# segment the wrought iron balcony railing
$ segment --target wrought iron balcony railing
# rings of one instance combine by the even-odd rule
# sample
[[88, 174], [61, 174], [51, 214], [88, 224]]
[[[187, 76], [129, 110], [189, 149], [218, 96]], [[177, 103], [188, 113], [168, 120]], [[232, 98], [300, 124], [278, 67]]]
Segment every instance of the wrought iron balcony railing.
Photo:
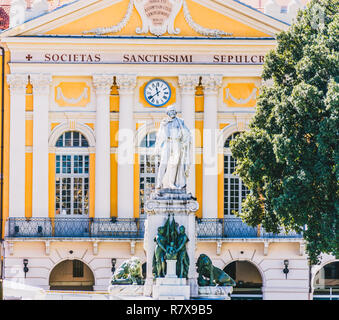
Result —
[[[101, 238], [124, 239], [143, 239], [144, 235], [144, 218], [133, 218], [129, 219], [117, 218], [80, 218], [59, 217], [55, 218], [8, 218], [8, 227], [7, 238]], [[302, 234], [298, 234], [294, 232], [286, 233], [283, 230], [278, 234], [267, 233], [263, 228], [251, 227], [241, 221], [241, 219], [234, 218], [230, 219], [208, 219], [197, 219], [196, 225], [197, 229], [197, 235], [199, 239], [215, 239], [232, 238], [236, 239], [251, 238], [302, 238]]]
[[252, 227], [243, 222], [240, 218], [220, 219], [209, 219], [204, 218], [202, 219], [197, 219], [197, 230], [198, 238], [205, 239], [213, 239], [232, 238], [236, 239], [243, 238], [302, 238], [302, 234], [294, 232], [285, 232], [281, 227], [281, 231], [277, 234], [266, 232], [264, 228], [260, 226], [256, 227]]
[[8, 237], [43, 238], [113, 238], [142, 239], [144, 235], [144, 219], [137, 219], [110, 218], [106, 219], [100, 218], [80, 218], [59, 217], [55, 218], [32, 218], [28, 219], [24, 218], [8, 218]]

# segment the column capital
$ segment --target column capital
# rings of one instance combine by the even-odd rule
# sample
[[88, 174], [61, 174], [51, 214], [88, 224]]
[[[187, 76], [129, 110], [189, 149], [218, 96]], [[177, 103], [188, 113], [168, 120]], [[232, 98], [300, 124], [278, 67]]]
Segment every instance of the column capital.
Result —
[[20, 93], [24, 94], [26, 91], [26, 87], [28, 83], [28, 74], [24, 74], [14, 73], [12, 74], [8, 74], [7, 77], [7, 83], [8, 83], [10, 87], [10, 91], [14, 93]]
[[30, 80], [32, 84], [33, 88], [33, 92], [42, 93], [48, 94], [48, 90], [50, 85], [52, 81], [52, 77], [51, 74], [39, 73], [41, 74], [31, 74], [30, 76]]
[[136, 81], [137, 75], [135, 74], [125, 74], [121, 75], [118, 75], [116, 78], [117, 84], [119, 88], [119, 93], [122, 94], [132, 94], [134, 91], [135, 86], [136, 88]]
[[113, 74], [93, 74], [93, 85], [97, 94], [104, 94], [109, 95], [111, 88], [113, 84]]
[[204, 94], [217, 94], [219, 88], [221, 87], [222, 83], [222, 75], [218, 74], [212, 74], [208, 75], [203, 75], [202, 78], [202, 85], [204, 89]]
[[179, 86], [181, 89], [182, 93], [187, 94], [194, 94], [196, 86], [199, 84], [199, 75], [181, 74], [179, 75], [178, 76], [178, 80]]

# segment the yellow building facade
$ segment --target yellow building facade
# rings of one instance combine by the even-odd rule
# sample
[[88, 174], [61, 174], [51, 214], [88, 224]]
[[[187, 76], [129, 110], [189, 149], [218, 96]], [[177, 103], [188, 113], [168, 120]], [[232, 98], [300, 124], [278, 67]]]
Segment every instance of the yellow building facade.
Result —
[[[279, 297], [307, 299], [309, 294], [308, 268], [302, 236], [293, 234], [268, 235], [260, 226], [251, 229], [234, 216], [234, 211], [241, 210], [241, 201], [249, 192], [234, 172], [235, 161], [230, 154], [229, 142], [237, 134], [247, 129], [256, 107], [256, 99], [262, 84], [261, 75], [265, 54], [276, 46], [275, 35], [289, 25], [233, 0], [81, 0], [62, 7], [5, 31], [1, 35], [1, 42], [5, 50], [5, 87], [3, 189], [3, 224], [5, 232], [5, 279], [16, 279], [46, 289], [85, 288], [89, 290], [106, 290], [111, 276], [112, 259], [117, 259], [117, 265], [134, 254], [145, 261], [143, 246], [143, 222], [146, 217], [143, 206], [155, 184], [157, 165], [151, 155], [156, 133], [168, 105], [175, 105], [180, 116], [191, 131], [194, 140], [193, 163], [187, 187], [200, 204], [197, 214], [197, 258], [201, 252], [208, 254], [216, 265], [232, 274], [239, 283], [255, 284], [254, 297], [273, 299]], [[157, 83], [165, 86], [163, 101], [147, 94], [147, 88]], [[287, 280], [282, 272], [284, 259], [289, 259], [291, 271]], [[29, 273], [22, 274], [22, 259], [28, 259]]]

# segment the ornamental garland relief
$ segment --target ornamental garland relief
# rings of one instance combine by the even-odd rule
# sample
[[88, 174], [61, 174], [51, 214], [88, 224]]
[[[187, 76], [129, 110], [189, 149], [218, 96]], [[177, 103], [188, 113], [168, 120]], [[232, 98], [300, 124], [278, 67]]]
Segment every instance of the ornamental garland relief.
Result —
[[55, 101], [59, 107], [85, 107], [90, 101], [90, 89], [88, 85], [84, 82], [60, 82], [55, 88]]
[[180, 10], [183, 6], [184, 17], [189, 26], [198, 33], [204, 36], [212, 36], [214, 37], [229, 36], [233, 35], [217, 29], [211, 29], [203, 27], [194, 21], [191, 16], [186, 1], [184, 0], [130, 0], [127, 10], [122, 20], [116, 25], [109, 27], [91, 29], [82, 33], [87, 34], [95, 34], [99, 35], [111, 33], [116, 33], [122, 30], [127, 24], [130, 19], [134, 5], [142, 20], [142, 26], [136, 28], [136, 34], [145, 34], [150, 33], [157, 36], [160, 36], [166, 33], [166, 32], [171, 35], [176, 35], [180, 33], [180, 29], [174, 27], [174, 21]]
[[224, 90], [224, 101], [227, 107], [256, 107], [256, 99], [259, 92], [258, 88], [256, 87], [255, 83], [228, 83]]

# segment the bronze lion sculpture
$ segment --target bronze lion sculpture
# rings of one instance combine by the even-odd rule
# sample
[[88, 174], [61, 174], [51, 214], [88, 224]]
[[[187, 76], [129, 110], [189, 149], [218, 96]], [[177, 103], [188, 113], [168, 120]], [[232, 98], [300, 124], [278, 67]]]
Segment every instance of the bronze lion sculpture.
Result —
[[140, 259], [136, 257], [132, 257], [131, 259], [124, 261], [114, 273], [114, 274], [111, 280], [111, 284], [114, 285], [125, 284], [142, 285], [144, 284], [144, 280], [142, 274], [142, 264]]
[[235, 286], [236, 284], [234, 280], [227, 274], [222, 270], [214, 266], [213, 265], [211, 260], [208, 256], [204, 254], [200, 254], [196, 264], [197, 268], [198, 275], [198, 285], [201, 286]]

